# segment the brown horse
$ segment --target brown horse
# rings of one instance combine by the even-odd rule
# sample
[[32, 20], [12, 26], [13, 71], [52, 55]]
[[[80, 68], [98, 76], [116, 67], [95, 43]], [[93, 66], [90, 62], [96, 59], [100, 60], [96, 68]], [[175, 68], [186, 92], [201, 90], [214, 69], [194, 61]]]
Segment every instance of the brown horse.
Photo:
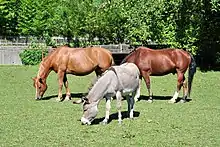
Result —
[[[138, 47], [138, 48], [131, 52], [129, 55], [124, 58], [121, 64], [127, 62], [135, 63], [138, 67], [141, 73], [141, 77], [143, 77], [144, 78], [149, 95], [149, 102], [152, 102], [152, 94], [150, 88], [150, 76], [162, 76], [171, 73], [175, 74], [176, 72], [177, 74], [177, 89], [173, 97], [169, 102], [171, 103], [175, 103], [177, 98], [178, 98], [179, 92], [182, 86], [183, 86], [183, 97], [180, 102], [186, 102], [187, 97], [191, 96], [190, 95], [193, 77], [196, 71], [196, 63], [193, 57], [187, 52], [183, 50], [177, 49], [168, 49], [154, 50], [144, 47]], [[188, 78], [188, 88], [187, 86], [187, 82], [184, 75], [188, 68], [189, 68], [188, 73], [189, 71]]]
[[65, 99], [69, 100], [71, 96], [70, 91], [68, 87], [67, 75], [65, 74], [71, 74], [79, 76], [82, 76], [87, 75], [94, 71], [98, 77], [100, 75], [113, 64], [114, 64], [114, 61], [111, 52], [106, 49], [97, 47], [79, 48], [70, 48], [66, 46], [61, 46], [63, 47], [59, 47], [52, 52], [46, 57], [41, 62], [37, 76], [33, 78], [34, 82], [34, 86], [36, 89], [36, 95], [35, 99], [37, 100], [42, 98], [47, 88], [46, 79], [51, 71], [55, 71], [58, 75], [59, 89], [57, 101], [61, 101], [63, 100], [62, 95], [62, 90], [63, 82], [66, 89], [66, 95]]

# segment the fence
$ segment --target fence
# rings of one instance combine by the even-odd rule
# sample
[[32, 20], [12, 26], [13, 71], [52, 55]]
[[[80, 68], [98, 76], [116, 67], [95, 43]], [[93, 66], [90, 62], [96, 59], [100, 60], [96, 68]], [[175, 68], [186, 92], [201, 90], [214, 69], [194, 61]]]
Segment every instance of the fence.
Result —
[[[38, 43], [44, 43], [45, 45], [45, 41], [42, 39], [36, 39], [36, 37], [9, 37], [5, 38], [0, 36], [0, 64], [11, 64], [20, 65], [22, 64], [19, 54], [21, 52], [30, 45], [32, 41], [34, 41]], [[119, 59], [119, 60], [126, 55], [132, 50], [137, 47], [131, 46], [127, 44], [111, 44], [109, 45], [93, 45], [95, 46], [102, 47], [108, 49], [113, 53], [113, 57], [115, 57]], [[59, 43], [62, 44], [67, 42], [67, 38], [59, 37], [52, 37], [52, 38], [55, 42], [59, 44]], [[167, 45], [149, 44], [148, 47], [155, 49], [163, 48], [167, 47]], [[84, 39], [86, 38], [81, 38]]]
[[27, 47], [28, 46], [0, 46], [0, 64], [7, 64], [16, 65], [20, 65], [22, 64], [21, 60], [19, 56], [19, 54], [23, 49]]
[[[21, 45], [23, 46], [13, 45], [14, 46], [8, 44], [7, 46], [0, 46], [0, 64], [18, 65], [22, 65], [21, 58], [20, 60], [19, 53], [20, 53], [26, 48], [29, 46]], [[128, 48], [131, 46], [123, 44], [119, 44], [117, 45], [98, 45], [98, 47], [102, 47], [108, 49], [114, 54], [122, 53], [126, 53], [130, 52], [131, 49]], [[48, 49], [50, 48], [49, 46]]]

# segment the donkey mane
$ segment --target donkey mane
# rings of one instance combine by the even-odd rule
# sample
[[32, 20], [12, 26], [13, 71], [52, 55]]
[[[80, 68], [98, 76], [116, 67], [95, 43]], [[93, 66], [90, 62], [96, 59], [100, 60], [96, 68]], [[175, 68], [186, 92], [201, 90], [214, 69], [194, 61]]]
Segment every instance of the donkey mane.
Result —
[[91, 91], [92, 87], [96, 85], [98, 80], [105, 74], [109, 71], [111, 67], [108, 69], [103, 73], [99, 76], [97, 77], [95, 77], [94, 82], [93, 80], [88, 88], [88, 93]]

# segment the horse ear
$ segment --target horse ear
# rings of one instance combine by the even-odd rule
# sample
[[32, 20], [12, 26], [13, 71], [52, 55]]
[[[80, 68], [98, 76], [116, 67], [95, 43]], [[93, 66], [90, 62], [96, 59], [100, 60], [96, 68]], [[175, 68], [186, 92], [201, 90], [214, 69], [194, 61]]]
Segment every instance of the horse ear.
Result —
[[32, 77], [32, 80], [35, 81], [36, 79], [36, 77]]
[[42, 78], [39, 78], [39, 81], [42, 85], [43, 83], [43, 82]]

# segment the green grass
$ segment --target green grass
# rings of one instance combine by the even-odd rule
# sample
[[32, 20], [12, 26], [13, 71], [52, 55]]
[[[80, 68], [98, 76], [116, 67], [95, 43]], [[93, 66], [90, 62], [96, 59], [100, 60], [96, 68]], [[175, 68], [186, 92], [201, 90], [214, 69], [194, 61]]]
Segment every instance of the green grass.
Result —
[[[176, 75], [169, 75], [161, 77], [151, 77], [153, 94], [156, 98], [152, 104], [147, 103], [144, 99], [136, 103], [135, 108], [135, 120], [124, 119], [122, 125], [118, 125], [117, 118], [113, 119], [109, 124], [105, 126], [97, 124], [89, 126], [82, 126], [79, 120], [82, 115], [82, 105], [73, 105], [71, 101], [67, 102], [56, 102], [56, 97], [49, 98], [45, 100], [37, 101], [34, 100], [35, 92], [31, 78], [37, 74], [38, 66], [0, 66], [0, 94], [1, 98], [0, 107], [0, 146], [85, 146], [143, 146], [156, 147], [165, 146], [170, 147], [191, 146], [206, 146], [211, 147], [220, 145], [220, 72], [209, 72], [203, 73], [198, 71], [195, 76], [191, 96], [193, 101], [183, 104], [179, 103], [175, 104], [167, 104], [168, 98], [172, 96], [176, 87]], [[86, 92], [89, 84], [94, 75], [79, 77], [68, 75], [71, 91], [75, 97], [79, 93]], [[56, 96], [58, 91], [57, 76], [52, 72], [47, 79], [48, 87], [45, 97]], [[97, 118], [104, 118], [105, 110], [105, 102], [103, 99], [99, 106], [99, 113]], [[112, 103], [111, 114], [117, 115], [116, 102], [115, 99]], [[146, 87], [142, 81], [141, 95], [147, 95]], [[123, 111], [127, 111], [127, 103], [123, 100]], [[78, 97], [72, 99], [78, 99]]]

